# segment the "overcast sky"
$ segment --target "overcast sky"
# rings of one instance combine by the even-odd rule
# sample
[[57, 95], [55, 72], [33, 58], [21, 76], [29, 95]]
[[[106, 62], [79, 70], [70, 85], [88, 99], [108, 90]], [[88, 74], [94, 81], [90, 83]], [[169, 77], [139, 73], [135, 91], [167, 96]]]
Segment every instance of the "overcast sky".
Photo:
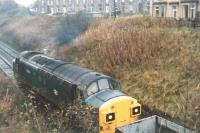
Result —
[[28, 7], [33, 4], [36, 0], [15, 0], [15, 2], [22, 6]]

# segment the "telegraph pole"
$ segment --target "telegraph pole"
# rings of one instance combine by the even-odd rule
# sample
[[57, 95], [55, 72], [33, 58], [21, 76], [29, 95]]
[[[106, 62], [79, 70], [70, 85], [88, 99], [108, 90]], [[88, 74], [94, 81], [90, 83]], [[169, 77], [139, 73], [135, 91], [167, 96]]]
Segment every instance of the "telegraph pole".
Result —
[[117, 14], [116, 13], [116, 0], [113, 0], [113, 4], [114, 12], [114, 19], [115, 19]]

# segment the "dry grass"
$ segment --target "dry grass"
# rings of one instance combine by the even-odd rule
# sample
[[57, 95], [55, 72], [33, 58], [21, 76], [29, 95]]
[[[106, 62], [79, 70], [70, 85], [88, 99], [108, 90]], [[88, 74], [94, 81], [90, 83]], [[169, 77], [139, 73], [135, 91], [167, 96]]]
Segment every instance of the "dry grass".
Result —
[[12, 109], [12, 106], [14, 102], [13, 99], [13, 97], [8, 94], [8, 89], [7, 92], [5, 96], [2, 96], [4, 97], [0, 99], [0, 106], [1, 104], [0, 109], [0, 114], [7, 112]]
[[[17, 93], [12, 89], [15, 89], [12, 84], [9, 80], [5, 78], [5, 76], [0, 74], [0, 132], [7, 133], [21, 132], [24, 133], [33, 133], [37, 132], [40, 133], [47, 132], [56, 133], [60, 132], [73, 133], [81, 132], [79, 133], [94, 132], [92, 133], [98, 132], [98, 111], [88, 106], [82, 105], [81, 101], [77, 101], [76, 105], [69, 105], [64, 111], [59, 109], [54, 106], [50, 106], [47, 102], [46, 104], [39, 102], [41, 99], [36, 98], [30, 94], [26, 99], [21, 100], [16, 97]], [[22, 95], [17, 97], [23, 97]]]
[[11, 88], [10, 81], [7, 79], [3, 77], [5, 76], [1, 75], [0, 76], [0, 114], [10, 111], [12, 109], [14, 102], [14, 97], [10, 94], [9, 90], [10, 92], [10, 86]]
[[[93, 27], [82, 36], [78, 38], [78, 39], [74, 41], [73, 46], [75, 45], [76, 51], [79, 51], [85, 59], [80, 61], [85, 61], [84, 64], [87, 64], [90, 68], [91, 66], [94, 68], [98, 67], [107, 73], [112, 74], [115, 67], [118, 67], [125, 64], [130, 65], [137, 65], [146, 62], [155, 57], [159, 56], [159, 54], [163, 48], [163, 44], [169, 43], [174, 39], [170, 37], [177, 33], [171, 34], [171, 35], [164, 33], [168, 31], [163, 31], [162, 25], [163, 26], [167, 24], [171, 26], [174, 24], [161, 20], [155, 23], [160, 23], [160, 27], [154, 24], [154, 20], [148, 19], [150, 20], [142, 20], [136, 17], [137, 18], [131, 18], [119, 19], [118, 21], [114, 21], [110, 20], [110, 21], [103, 20], [97, 27]], [[62, 52], [70, 54], [73, 52], [74, 48], [72, 49], [65, 48]], [[71, 50], [71, 52], [67, 51]], [[167, 39], [170, 38], [170, 40]]]
[[200, 114], [200, 105], [198, 101], [200, 101], [199, 90], [200, 92], [200, 49], [199, 45], [200, 41], [200, 31], [189, 29], [185, 27], [178, 27], [173, 20], [151, 18], [145, 17], [141, 18], [135, 17], [128, 17], [115, 20], [104, 20], [93, 26], [83, 35], [74, 41], [70, 47], [68, 46], [60, 50], [61, 55], [72, 61], [85, 67], [91, 68], [111, 75], [121, 81], [124, 89], [128, 94], [138, 99], [142, 103], [152, 108], [158, 109], [169, 114], [180, 123], [199, 130], [200, 124], [199, 118]]
[[[16, 112], [18, 112], [18, 116], [16, 113], [15, 116], [16, 118], [12, 121], [14, 121], [12, 125], [15, 130], [18, 131], [22, 130], [21, 131], [29, 133], [40, 132], [38, 133], [49, 132], [55, 133], [59, 132], [74, 133], [80, 132], [81, 133], [91, 132], [93, 133], [98, 132], [98, 115], [96, 114], [96, 110], [94, 109], [89, 108], [77, 103], [76, 105], [68, 106], [68, 108], [64, 111], [54, 108], [53, 107], [49, 105], [45, 105], [45, 108], [41, 106], [44, 106], [42, 105], [37, 103], [37, 104], [30, 99], [27, 99], [20, 107]], [[15, 123], [15, 119], [19, 121], [19, 123]]]

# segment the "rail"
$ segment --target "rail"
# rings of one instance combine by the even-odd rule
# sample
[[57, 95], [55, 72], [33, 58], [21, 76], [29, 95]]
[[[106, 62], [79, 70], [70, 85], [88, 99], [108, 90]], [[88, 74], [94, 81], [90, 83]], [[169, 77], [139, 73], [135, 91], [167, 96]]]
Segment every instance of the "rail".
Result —
[[15, 57], [20, 53], [10, 47], [6, 44], [5, 43], [0, 41], [0, 48], [4, 50], [4, 51], [8, 53], [13, 57]]
[[14, 75], [11, 64], [3, 57], [0, 55], [0, 68], [6, 75], [7, 76], [11, 79], [14, 79]]
[[14, 78], [14, 74], [12, 68], [13, 67], [12, 64], [12, 60], [16, 58], [17, 57], [19, 53], [13, 49], [11, 48], [6, 44], [0, 41], [0, 70], [2, 70], [7, 77], [13, 80]]

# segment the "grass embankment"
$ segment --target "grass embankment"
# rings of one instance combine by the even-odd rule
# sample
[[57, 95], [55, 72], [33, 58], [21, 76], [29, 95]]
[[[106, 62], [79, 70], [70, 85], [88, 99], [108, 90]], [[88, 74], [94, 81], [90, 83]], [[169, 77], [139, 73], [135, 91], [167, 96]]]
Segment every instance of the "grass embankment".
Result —
[[70, 60], [85, 67], [106, 73], [118, 79], [122, 84], [124, 91], [128, 93], [131, 96], [137, 99], [143, 104], [155, 109], [158, 109], [169, 114], [180, 123], [196, 129], [200, 127], [200, 103], [199, 105], [200, 97], [200, 46], [200, 32], [197, 30], [189, 29], [185, 27], [178, 27], [173, 20], [163, 19], [162, 20], [145, 17], [137, 18], [139, 17], [130, 17], [126, 18], [120, 18], [115, 21], [111, 20], [103, 20], [97, 24], [90, 27], [88, 31], [73, 42], [70, 47], [68, 45], [60, 50], [61, 55]]
[[4, 75], [0, 73], [0, 132], [3, 133], [26, 133], [45, 133], [49, 132], [54, 133], [63, 132], [70, 133], [74, 133], [81, 132], [79, 133], [94, 132], [98, 132], [98, 119], [96, 114], [96, 110], [88, 107], [83, 106], [80, 102], [77, 101], [78, 104], [68, 106], [64, 113], [60, 110], [48, 104], [49, 103], [39, 102], [39, 99], [34, 97], [35, 96], [29, 95], [28, 97], [24, 97], [23, 93], [17, 88], [13, 84], [10, 80], [6, 79]]

